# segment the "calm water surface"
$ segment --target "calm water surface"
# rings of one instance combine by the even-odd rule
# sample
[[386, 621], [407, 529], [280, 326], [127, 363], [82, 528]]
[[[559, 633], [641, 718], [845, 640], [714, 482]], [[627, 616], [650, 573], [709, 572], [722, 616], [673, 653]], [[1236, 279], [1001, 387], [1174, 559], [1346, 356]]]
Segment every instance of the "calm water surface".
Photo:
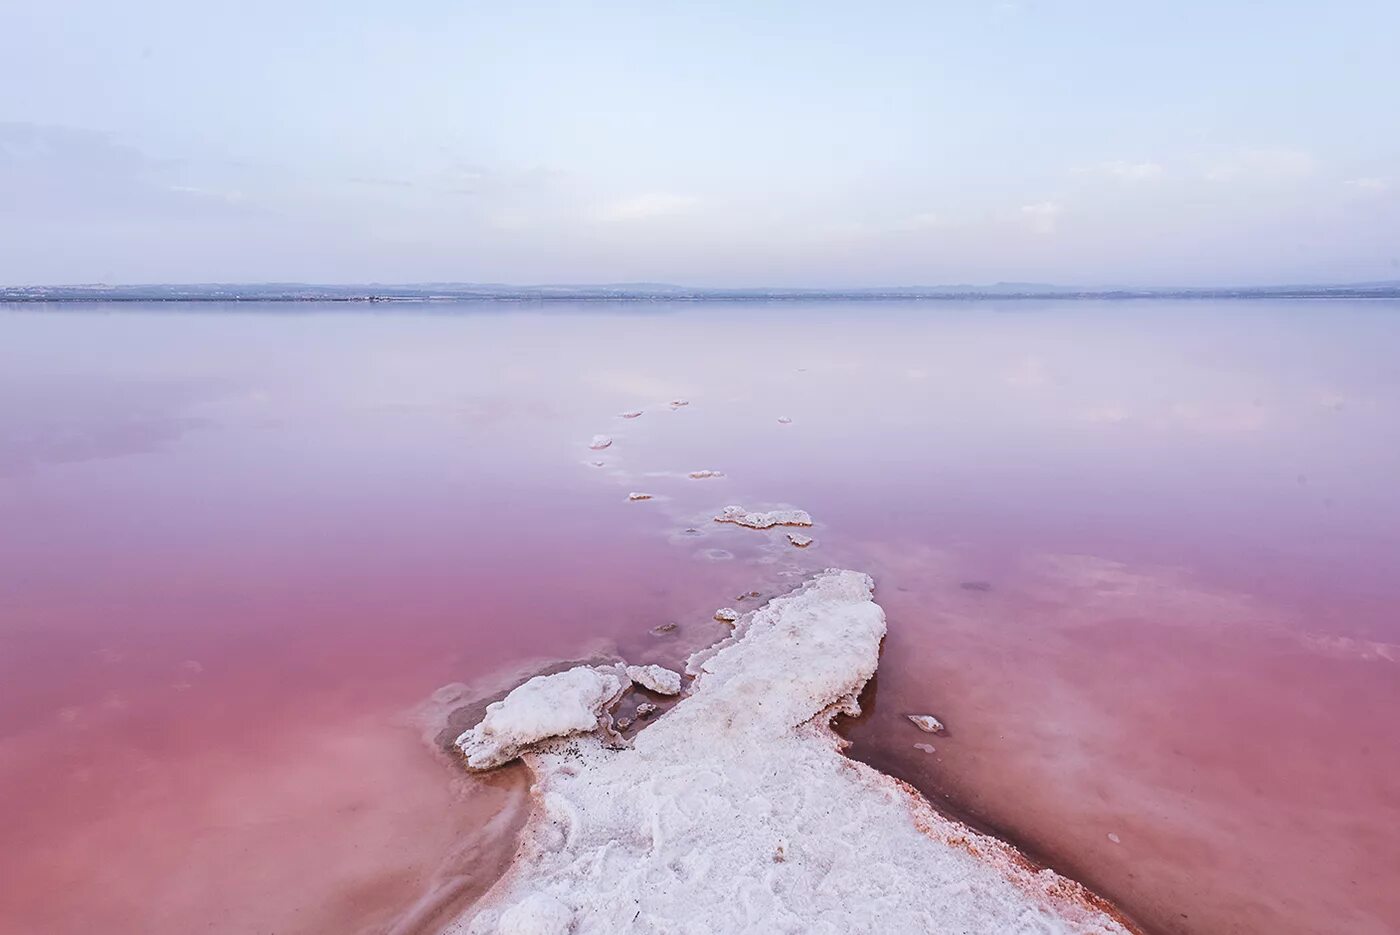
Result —
[[[525, 784], [518, 766], [483, 780], [460, 775], [425, 743], [424, 702], [450, 682], [487, 692], [533, 666], [605, 652], [669, 664], [723, 633], [710, 614], [752, 589], [767, 597], [830, 564], [870, 571], [891, 626], [865, 716], [843, 726], [853, 755], [915, 783], [938, 803], [1100, 890], [1155, 933], [1394, 933], [1400, 922], [1400, 504], [1400, 307], [1392, 303], [1250, 302], [492, 306], [84, 306], [0, 310], [0, 880], [0, 920], [13, 932], [414, 932], [475, 895], [508, 856]], [[724, 504], [803, 507], [816, 517], [813, 547], [707, 521]], [[950, 731], [930, 739], [901, 717], [929, 711]], [[595, 432], [616, 438], [602, 454], [585, 448]]]

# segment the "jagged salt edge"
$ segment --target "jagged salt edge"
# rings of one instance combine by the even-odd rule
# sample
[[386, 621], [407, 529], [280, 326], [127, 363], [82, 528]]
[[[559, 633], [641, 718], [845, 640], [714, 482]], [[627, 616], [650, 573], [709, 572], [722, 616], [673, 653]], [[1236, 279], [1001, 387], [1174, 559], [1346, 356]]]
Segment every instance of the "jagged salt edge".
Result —
[[477, 905], [448, 929], [455, 933], [518, 935], [528, 932], [720, 932], [748, 930], [822, 932], [953, 931], [1122, 935], [1130, 931], [1101, 900], [1049, 870], [1036, 870], [1015, 849], [939, 815], [912, 787], [843, 756], [829, 722], [837, 711], [858, 712], [857, 695], [875, 670], [886, 623], [867, 575], [830, 569], [795, 591], [744, 617], [732, 636], [690, 657], [686, 669], [697, 677], [686, 696], [624, 750], [609, 749], [597, 734], [543, 742], [523, 755], [535, 776], [534, 807], [512, 867]]

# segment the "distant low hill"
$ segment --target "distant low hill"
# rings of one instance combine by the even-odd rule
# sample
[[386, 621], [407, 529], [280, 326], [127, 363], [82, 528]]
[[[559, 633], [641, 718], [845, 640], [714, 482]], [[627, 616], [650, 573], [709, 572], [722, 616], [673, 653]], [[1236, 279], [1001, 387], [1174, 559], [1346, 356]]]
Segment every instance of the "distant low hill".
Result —
[[56, 302], [418, 302], [451, 301], [511, 302], [590, 301], [689, 301], [878, 300], [1031, 299], [1179, 298], [1184, 299], [1253, 298], [1400, 298], [1400, 280], [1334, 285], [1305, 284], [1240, 287], [1194, 287], [1190, 288], [1107, 286], [1089, 287], [1011, 282], [983, 285], [901, 286], [842, 289], [788, 288], [700, 288], [658, 283], [528, 285], [447, 283], [325, 285], [304, 283], [85, 285], [0, 287], [0, 302], [17, 303]]

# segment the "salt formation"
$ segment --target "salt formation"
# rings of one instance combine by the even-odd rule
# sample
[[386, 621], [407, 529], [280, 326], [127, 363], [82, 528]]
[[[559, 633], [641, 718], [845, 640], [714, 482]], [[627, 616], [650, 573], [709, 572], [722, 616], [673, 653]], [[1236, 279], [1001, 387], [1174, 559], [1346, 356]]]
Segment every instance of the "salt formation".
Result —
[[741, 615], [735, 610], [731, 608], [721, 608], [714, 613], [714, 619], [727, 623], [734, 623], [738, 621]]
[[595, 450], [600, 450], [608, 448], [613, 443], [613, 439], [609, 436], [600, 434], [594, 436], [590, 442], [588, 448]]
[[[456, 935], [761, 932], [974, 933], [981, 935], [1127, 935], [1128, 930], [1085, 890], [1048, 870], [1036, 870], [1012, 848], [940, 816], [910, 787], [844, 756], [828, 722], [838, 713], [858, 713], [857, 695], [875, 671], [886, 622], [864, 574], [831, 570], [755, 612], [733, 636], [691, 657], [686, 667], [696, 678], [688, 695], [637, 735], [631, 748], [615, 748], [607, 733], [608, 670], [581, 668], [529, 682], [487, 712], [505, 745], [489, 761], [504, 762], [507, 747], [521, 751], [534, 775], [533, 808], [513, 866], [482, 900], [448, 928]], [[546, 714], [576, 730], [595, 730], [560, 739], [557, 723], [537, 723]], [[473, 750], [487, 722], [463, 736]]]
[[921, 730], [928, 733], [940, 733], [944, 731], [945, 727], [941, 721], [932, 715], [907, 715], [905, 716]]
[[671, 401], [669, 405], [673, 409], [677, 409], [690, 405], [689, 401], [684, 399], [676, 399]]
[[512, 691], [502, 700], [488, 706], [483, 720], [475, 727], [459, 736], [456, 742], [471, 769], [487, 769], [514, 759], [528, 746], [544, 739], [610, 726], [611, 719], [607, 712], [631, 684], [622, 667], [579, 667], [559, 673], [534, 677]]
[[622, 413], [621, 414], [621, 418], [628, 419], [634, 419], [640, 417], [644, 412], [640, 410], [634, 410]]
[[640, 719], [648, 718], [659, 710], [659, 706], [652, 703], [645, 702], [638, 705], [636, 709], [636, 716]]
[[658, 665], [648, 665], [646, 666], [628, 666], [626, 670], [628, 676], [635, 683], [651, 691], [665, 695], [674, 695], [680, 692], [682, 685], [682, 675]]
[[798, 533], [788, 533], [787, 538], [792, 545], [799, 548], [805, 548], [810, 545], [814, 541], [811, 537]]
[[628, 496], [628, 501], [638, 501], [649, 500], [653, 498], [652, 494], [640, 492], [631, 492]]
[[706, 469], [689, 472], [688, 476], [692, 479], [703, 479], [725, 477], [724, 473], [720, 471]]
[[811, 516], [804, 510], [779, 510], [759, 513], [744, 510], [741, 506], [730, 505], [724, 508], [713, 520], [722, 523], [731, 523], [755, 529], [766, 529], [777, 525], [812, 526]]
[[777, 422], [780, 424], [791, 424], [792, 420], [791, 418], [784, 416], [782, 417], [778, 417]]

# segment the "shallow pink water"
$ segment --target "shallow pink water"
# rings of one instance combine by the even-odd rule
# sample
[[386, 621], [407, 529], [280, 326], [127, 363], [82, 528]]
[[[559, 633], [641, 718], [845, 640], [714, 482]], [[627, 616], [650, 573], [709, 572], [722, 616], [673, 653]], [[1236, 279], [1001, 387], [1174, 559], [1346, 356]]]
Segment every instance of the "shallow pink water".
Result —
[[[1154, 932], [1392, 932], [1400, 923], [1392, 882], [1400, 872], [1400, 582], [1394, 573], [1400, 538], [1400, 376], [1393, 361], [1400, 309], [1378, 303], [972, 304], [413, 309], [136, 307], [0, 311], [0, 879], [0, 916], [25, 932], [384, 931], [406, 919], [488, 818], [521, 796], [517, 775], [485, 784], [460, 776], [432, 755], [410, 712], [440, 685], [611, 648], [636, 661], [676, 661], [686, 647], [721, 635], [709, 613], [752, 588], [774, 594], [805, 571], [837, 564], [871, 571], [892, 626], [866, 716], [845, 728], [854, 754], [896, 774], [1109, 896]], [[818, 519], [812, 548], [705, 520], [726, 503], [801, 506]], [[949, 735], [928, 738], [900, 716], [928, 710], [947, 721]], [[584, 446], [599, 431], [617, 439], [601, 456]], [[679, 621], [678, 635], [658, 640], [649, 628]], [[727, 475], [697, 482], [683, 473], [705, 467]]]

